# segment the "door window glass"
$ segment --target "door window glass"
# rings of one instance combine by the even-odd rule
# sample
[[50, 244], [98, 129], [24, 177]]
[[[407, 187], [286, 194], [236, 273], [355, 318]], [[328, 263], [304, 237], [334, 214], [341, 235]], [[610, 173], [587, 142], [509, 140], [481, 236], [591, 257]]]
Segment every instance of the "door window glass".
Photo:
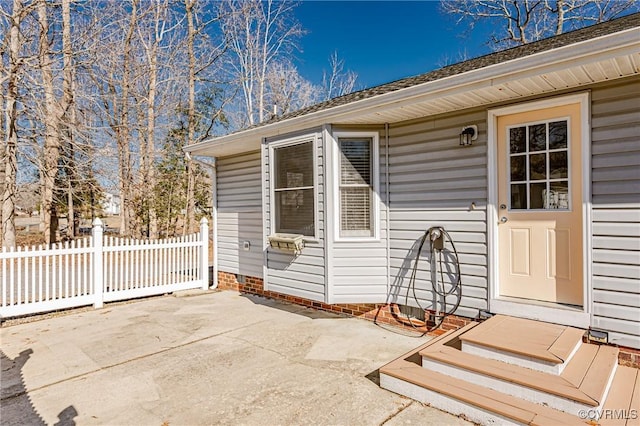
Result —
[[508, 129], [509, 145], [509, 160], [510, 170], [509, 174], [510, 210], [518, 210], [569, 209], [569, 183], [568, 120], [559, 120], [532, 124], [515, 126]]

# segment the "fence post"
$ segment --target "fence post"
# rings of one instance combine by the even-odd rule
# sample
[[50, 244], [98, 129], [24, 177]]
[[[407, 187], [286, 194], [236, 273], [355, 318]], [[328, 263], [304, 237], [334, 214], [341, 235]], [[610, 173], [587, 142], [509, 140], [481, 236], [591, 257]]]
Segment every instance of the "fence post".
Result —
[[103, 294], [104, 290], [103, 271], [103, 222], [97, 217], [93, 222], [92, 234], [93, 246], [92, 267], [93, 273], [94, 295], [94, 308], [98, 309], [103, 307]]
[[202, 290], [207, 290], [209, 286], [208, 244], [209, 240], [208, 229], [208, 223], [207, 218], [203, 217], [200, 222], [200, 238], [202, 242], [201, 248], [200, 265], [202, 284]]

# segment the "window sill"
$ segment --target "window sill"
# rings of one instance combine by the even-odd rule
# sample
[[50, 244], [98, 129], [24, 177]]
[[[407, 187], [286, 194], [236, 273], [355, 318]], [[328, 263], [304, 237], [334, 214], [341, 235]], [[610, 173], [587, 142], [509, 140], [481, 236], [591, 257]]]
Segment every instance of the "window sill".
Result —
[[378, 237], [339, 237], [334, 240], [334, 243], [363, 243], [380, 242], [382, 238]]

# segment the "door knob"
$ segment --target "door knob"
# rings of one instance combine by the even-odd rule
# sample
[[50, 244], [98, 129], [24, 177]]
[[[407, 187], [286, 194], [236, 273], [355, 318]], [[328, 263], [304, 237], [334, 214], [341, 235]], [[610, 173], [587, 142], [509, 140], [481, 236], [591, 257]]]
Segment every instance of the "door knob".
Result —
[[507, 217], [503, 217], [505, 216], [501, 217], [500, 221], [503, 223], [506, 223], [508, 221]]

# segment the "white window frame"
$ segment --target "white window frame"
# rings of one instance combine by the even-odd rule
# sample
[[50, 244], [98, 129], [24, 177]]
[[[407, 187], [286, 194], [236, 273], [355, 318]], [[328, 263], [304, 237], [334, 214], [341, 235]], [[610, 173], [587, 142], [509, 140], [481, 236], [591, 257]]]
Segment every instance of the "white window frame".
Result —
[[[332, 135], [334, 151], [332, 172], [333, 178], [333, 203], [335, 210], [335, 227], [334, 241], [341, 242], [368, 242], [380, 240], [380, 208], [379, 185], [379, 132], [345, 131], [343, 132], [336, 132]], [[372, 208], [371, 212], [373, 231], [372, 236], [341, 236], [340, 185], [341, 179], [340, 172], [341, 154], [339, 142], [341, 138], [372, 138], [372, 168], [371, 172], [372, 176]]]
[[314, 133], [270, 143], [268, 152], [269, 156], [269, 186], [270, 208], [269, 217], [271, 234], [276, 234], [275, 225], [277, 223], [276, 216], [278, 212], [275, 200], [275, 149], [312, 142], [313, 180], [314, 206], [313, 214], [314, 214], [314, 236], [304, 236], [304, 241], [318, 242], [319, 233], [318, 182], [317, 135]]

